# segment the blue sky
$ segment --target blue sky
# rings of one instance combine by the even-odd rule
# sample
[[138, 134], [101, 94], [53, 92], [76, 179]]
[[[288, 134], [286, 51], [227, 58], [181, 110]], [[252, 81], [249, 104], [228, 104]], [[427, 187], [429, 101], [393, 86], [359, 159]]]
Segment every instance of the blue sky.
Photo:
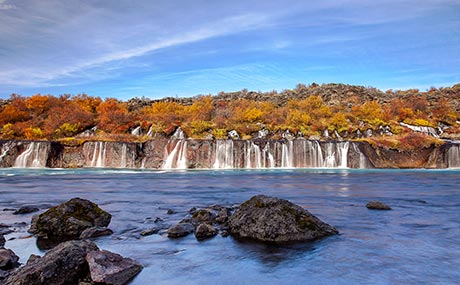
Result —
[[460, 81], [460, 0], [417, 0], [397, 1], [391, 0], [371, 1], [355, 0], [333, 1], [285, 1], [147, 0], [136, 1], [30, 0], [0, 0], [0, 98], [7, 98], [12, 93], [30, 95], [38, 93], [56, 95], [86, 93], [90, 95], [123, 99], [144, 96], [154, 98], [173, 96], [181, 97], [245, 89], [265, 91], [291, 89], [298, 83], [343, 83], [377, 87], [383, 90], [417, 88], [424, 90], [432, 86], [450, 86]]

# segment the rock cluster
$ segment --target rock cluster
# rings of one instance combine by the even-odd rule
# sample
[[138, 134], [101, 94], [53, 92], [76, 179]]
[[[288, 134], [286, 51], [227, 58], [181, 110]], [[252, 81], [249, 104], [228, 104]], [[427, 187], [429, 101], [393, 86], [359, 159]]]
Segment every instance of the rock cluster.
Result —
[[193, 233], [198, 240], [203, 240], [217, 235], [220, 231], [222, 236], [231, 235], [238, 238], [249, 238], [257, 241], [277, 243], [310, 241], [339, 233], [335, 228], [323, 222], [306, 210], [286, 200], [262, 195], [258, 195], [253, 197], [239, 206], [237, 210], [233, 213], [233, 209], [220, 206], [213, 206], [199, 210], [193, 209], [191, 217], [186, 218], [168, 230], [168, 236], [172, 238], [182, 237], [187, 235]]
[[[68, 201], [32, 218], [32, 224], [29, 231], [39, 236], [64, 241], [53, 247], [42, 257], [35, 255], [31, 255], [26, 265], [16, 270], [11, 270], [19, 266], [18, 258], [10, 249], [0, 248], [0, 278], [1, 284], [9, 285], [60, 284], [111, 284], [120, 285], [125, 284], [142, 270], [142, 266], [136, 261], [105, 250], [100, 250], [89, 238], [112, 234], [111, 230], [107, 228], [112, 216], [90, 201], [79, 198], [74, 198]], [[2, 235], [0, 235], [0, 246], [3, 246], [5, 242]], [[40, 238], [36, 243], [40, 245]]]

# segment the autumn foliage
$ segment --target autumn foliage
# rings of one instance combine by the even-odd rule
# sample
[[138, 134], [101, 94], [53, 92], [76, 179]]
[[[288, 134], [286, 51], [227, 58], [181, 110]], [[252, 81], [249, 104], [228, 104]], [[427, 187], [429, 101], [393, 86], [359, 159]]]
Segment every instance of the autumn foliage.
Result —
[[[86, 130], [93, 129], [96, 136], [136, 138], [130, 134], [133, 129], [140, 126], [144, 135], [149, 131], [154, 134], [165, 136], [171, 135], [177, 127], [181, 127], [187, 136], [195, 138], [226, 138], [229, 130], [236, 130], [242, 138], [250, 138], [255, 136], [259, 130], [264, 129], [276, 138], [281, 133], [287, 130], [305, 137], [318, 137], [326, 130], [344, 137], [354, 138], [351, 134], [370, 129], [376, 134], [381, 126], [389, 126], [394, 135], [400, 135], [398, 142], [393, 138], [379, 141], [383, 144], [405, 146], [412, 144], [420, 144], [424, 137], [409, 135], [410, 131], [400, 126], [400, 122], [414, 125], [436, 127], [440, 121], [456, 130], [459, 113], [448, 97], [437, 100], [428, 100], [427, 95], [439, 93], [438, 89], [428, 91], [422, 96], [418, 90], [398, 91], [389, 90], [385, 93], [371, 88], [358, 89], [376, 95], [370, 99], [364, 99], [356, 92], [347, 90], [339, 100], [332, 90], [316, 85], [299, 85], [293, 90], [285, 90], [281, 95], [275, 91], [263, 94], [263, 100], [257, 97], [260, 93], [252, 93], [244, 90], [236, 95], [224, 93], [218, 96], [199, 96], [187, 101], [175, 100], [170, 98], [134, 105], [112, 98], [103, 99], [82, 94], [74, 96], [67, 95], [55, 96], [38, 94], [28, 97], [13, 94], [8, 100], [0, 100], [0, 139], [43, 139], [54, 140], [74, 137]], [[447, 91], [454, 95], [460, 92], [455, 85]], [[379, 94], [391, 99], [380, 100]], [[277, 98], [288, 98], [281, 102]]]

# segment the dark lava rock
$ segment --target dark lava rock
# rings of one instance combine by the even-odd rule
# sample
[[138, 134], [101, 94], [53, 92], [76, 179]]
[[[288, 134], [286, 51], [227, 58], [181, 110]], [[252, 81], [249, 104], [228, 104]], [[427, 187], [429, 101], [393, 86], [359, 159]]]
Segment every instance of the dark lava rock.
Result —
[[91, 278], [94, 282], [107, 284], [120, 285], [126, 284], [130, 280], [141, 271], [143, 267], [137, 262], [129, 258], [124, 258], [118, 254], [103, 250], [101, 251], [95, 251], [89, 252], [86, 256], [86, 261], [88, 262]]
[[90, 240], [82, 240], [78, 241], [74, 240], [65, 242], [60, 244], [46, 253], [44, 257], [38, 258], [20, 268], [10, 275], [4, 282], [5, 285], [35, 285], [50, 284], [57, 285], [78, 284], [79, 280], [88, 275], [88, 265], [85, 259], [88, 252], [93, 251], [97, 251], [98, 247]]
[[3, 235], [1, 233], [0, 236], [0, 247], [3, 247], [5, 245], [6, 241]]
[[32, 224], [29, 230], [30, 233], [36, 234], [50, 238], [63, 239], [74, 239], [79, 237], [85, 229], [93, 227], [105, 227], [110, 223], [111, 215], [98, 207], [98, 205], [88, 200], [78, 198], [74, 198], [57, 206], [51, 208], [47, 211], [39, 215], [32, 218]]
[[32, 263], [41, 258], [41, 256], [33, 254], [32, 253], [29, 257], [29, 258], [26, 263], [27, 264], [28, 264]]
[[140, 235], [143, 236], [147, 236], [155, 234], [159, 232], [161, 230], [158, 228], [149, 228], [151, 229], [146, 229], [140, 232]]
[[24, 206], [14, 212], [13, 214], [16, 215], [23, 214], [27, 214], [39, 211], [39, 208], [30, 206]]
[[222, 224], [226, 223], [227, 222], [230, 215], [230, 210], [226, 208], [221, 208], [223, 209], [220, 209], [215, 220], [216, 220], [217, 223]]
[[104, 227], [94, 227], [86, 229], [81, 233], [81, 234], [79, 238], [82, 239], [88, 238], [92, 238], [110, 235], [114, 233], [113, 232], [111, 229]]
[[258, 195], [243, 203], [233, 215], [229, 219], [229, 225], [231, 234], [236, 237], [243, 238], [248, 238], [264, 242], [282, 243], [287, 242], [310, 241], [339, 233], [335, 228], [323, 222], [303, 208], [286, 200], [262, 195]]
[[366, 206], [368, 209], [375, 210], [391, 210], [391, 207], [381, 202], [377, 201], [372, 201], [368, 203], [367, 202]]
[[15, 268], [19, 266], [18, 262], [19, 258], [11, 249], [0, 248], [0, 269], [3, 270], [9, 270]]
[[175, 238], [187, 236], [189, 234], [194, 232], [194, 226], [190, 223], [179, 223], [168, 229], [168, 237]]
[[215, 217], [215, 216], [210, 210], [206, 209], [198, 209], [191, 217], [199, 223], [211, 223], [214, 221]]
[[218, 231], [216, 228], [211, 225], [207, 223], [203, 223], [199, 225], [198, 225], [196, 229], [195, 230], [195, 236], [198, 240], [202, 240], [213, 237], [216, 235], [217, 235]]

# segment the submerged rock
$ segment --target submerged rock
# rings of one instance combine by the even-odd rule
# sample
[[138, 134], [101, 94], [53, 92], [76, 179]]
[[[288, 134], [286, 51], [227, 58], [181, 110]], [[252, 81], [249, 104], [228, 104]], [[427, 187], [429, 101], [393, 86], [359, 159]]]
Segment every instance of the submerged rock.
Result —
[[13, 273], [5, 281], [4, 285], [18, 285], [53, 284], [53, 285], [78, 284], [78, 281], [83, 278], [88, 274], [88, 265], [85, 259], [86, 254], [91, 251], [97, 251], [98, 247], [92, 242], [88, 240], [83, 240], [79, 241], [68, 241], [60, 244], [46, 253], [43, 257], [35, 259]]
[[287, 242], [310, 241], [339, 233], [336, 229], [328, 224], [323, 222], [303, 208], [286, 200], [262, 195], [258, 195], [243, 203], [229, 219], [229, 226], [231, 234], [236, 237], [253, 239], [258, 241], [280, 243]]
[[13, 213], [15, 215], [23, 214], [27, 214], [39, 211], [39, 208], [31, 206], [24, 206], [20, 208]]
[[190, 223], [179, 223], [168, 229], [168, 237], [176, 238], [181, 237], [187, 236], [189, 234], [194, 232], [194, 226]]
[[89, 238], [93, 238], [97, 237], [110, 235], [114, 233], [113, 232], [111, 229], [104, 227], [92, 227], [87, 229], [86, 229], [81, 233], [79, 238], [82, 239]]
[[11, 249], [0, 248], [0, 269], [3, 270], [9, 270], [15, 268], [19, 266], [18, 262], [19, 258]]
[[3, 247], [5, 245], [6, 241], [3, 235], [1, 233], [0, 236], [0, 247]]
[[366, 206], [368, 209], [375, 210], [392, 210], [392, 208], [384, 203], [379, 201], [370, 201], [370, 202], [366, 204]]
[[78, 238], [82, 233], [86, 229], [94, 227], [105, 227], [110, 223], [111, 215], [105, 211], [98, 207], [98, 205], [88, 200], [78, 198], [74, 198], [57, 206], [51, 208], [47, 211], [32, 219], [32, 224], [29, 230], [30, 233], [36, 234], [50, 238], [62, 239], [66, 240]]
[[123, 257], [118, 254], [103, 250], [101, 251], [91, 251], [86, 256], [86, 261], [88, 262], [90, 274], [92, 281], [99, 283], [118, 285], [122, 285], [125, 284], [141, 271], [143, 267], [139, 263], [132, 259]]
[[207, 223], [203, 223], [199, 225], [198, 225], [196, 229], [195, 230], [195, 236], [198, 240], [202, 240], [213, 237], [213, 236], [217, 235], [218, 231], [216, 228], [211, 225]]

